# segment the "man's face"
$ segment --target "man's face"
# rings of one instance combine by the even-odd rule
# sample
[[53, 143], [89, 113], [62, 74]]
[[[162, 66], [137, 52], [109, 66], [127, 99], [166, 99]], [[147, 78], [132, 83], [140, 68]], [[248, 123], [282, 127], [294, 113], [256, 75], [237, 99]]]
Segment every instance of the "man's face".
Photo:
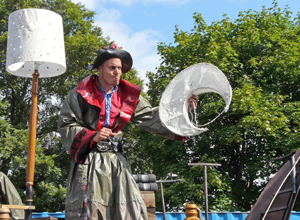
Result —
[[98, 67], [99, 77], [99, 82], [102, 88], [104, 89], [107, 87], [113, 87], [119, 84], [121, 73], [122, 75], [122, 64], [120, 59], [118, 58], [113, 58], [106, 60], [103, 64]]

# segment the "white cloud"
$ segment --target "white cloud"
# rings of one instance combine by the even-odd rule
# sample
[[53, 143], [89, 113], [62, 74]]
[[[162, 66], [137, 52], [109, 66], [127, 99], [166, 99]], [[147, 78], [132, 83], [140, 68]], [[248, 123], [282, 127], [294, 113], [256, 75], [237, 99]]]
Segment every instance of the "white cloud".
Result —
[[183, 5], [190, 1], [191, 0], [111, 0], [111, 1], [116, 3], [120, 5], [124, 5], [128, 6], [133, 4], [136, 3], [140, 2], [144, 4], [163, 3], [162, 4], [181, 5]]
[[116, 3], [120, 5], [124, 5], [128, 6], [133, 4], [136, 3], [141, 2], [145, 4], [161, 3], [165, 4], [180, 5], [186, 4], [186, 3], [190, 1], [188, 0], [111, 0], [111, 1]]
[[[151, 4], [156, 3], [167, 4], [178, 5], [182, 5], [187, 3], [191, 0], [110, 0], [110, 2], [114, 2], [119, 5], [122, 5], [129, 6], [135, 3]], [[94, 10], [98, 5], [102, 5], [108, 1], [106, 0], [71, 0], [72, 2], [77, 3], [81, 2], [81, 3], [85, 5], [87, 9]]]
[[[132, 55], [133, 59], [133, 66], [138, 72], [140, 77], [147, 83], [146, 75], [147, 71], [155, 72], [155, 68], [159, 66], [159, 56], [157, 53], [157, 43], [163, 40], [162, 36], [156, 31], [150, 29], [146, 29], [138, 32], [133, 32], [132, 30], [126, 23], [122, 22], [122, 15], [120, 11], [113, 8], [109, 9], [102, 7], [107, 0], [71, 0], [75, 3], [81, 2], [83, 4], [89, 9], [98, 12], [95, 16], [95, 25], [101, 27], [104, 37], [109, 36], [111, 40], [115, 41], [117, 45], [128, 51]], [[149, 0], [111, 0], [119, 4], [127, 4], [129, 5], [135, 2], [141, 1], [142, 2], [154, 2]], [[172, 3], [184, 1], [182, 0], [153, 0], [156, 2], [165, 2], [163, 3], [174, 2]]]
[[80, 3], [84, 5], [85, 5], [86, 8], [90, 10], [95, 10], [93, 9], [97, 8], [97, 5], [100, 5], [98, 4], [104, 1], [105, 3], [105, 0], [70, 0], [74, 3]]
[[133, 32], [130, 28], [126, 23], [122, 22], [122, 16], [119, 10], [114, 9], [110, 9], [100, 8], [97, 15], [95, 17], [95, 25], [96, 25], [102, 28], [104, 36], [110, 36], [111, 40], [115, 41], [117, 45], [130, 52], [133, 58], [133, 65], [139, 73], [139, 76], [146, 80], [146, 72], [149, 71], [155, 72], [155, 67], [159, 66], [159, 57], [157, 54], [157, 44], [162, 38], [159, 33], [154, 31], [150, 29], [143, 30], [139, 32]]

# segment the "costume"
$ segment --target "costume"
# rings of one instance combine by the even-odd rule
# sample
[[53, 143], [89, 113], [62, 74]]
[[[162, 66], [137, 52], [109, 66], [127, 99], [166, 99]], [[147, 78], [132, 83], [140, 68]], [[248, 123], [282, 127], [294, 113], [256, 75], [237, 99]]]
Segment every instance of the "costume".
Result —
[[[10, 180], [4, 173], [0, 172], [0, 189], [1, 201], [0, 202], [3, 202], [3, 204], [16, 205], [23, 205], [20, 197], [19, 194], [15, 188], [13, 184]], [[24, 210], [18, 209], [12, 209], [9, 211], [11, 211], [10, 215], [12, 218], [13, 219], [24, 219], [25, 214]]]
[[[67, 150], [73, 158], [68, 181], [68, 191], [66, 201], [66, 219], [79, 219], [82, 212], [85, 199], [87, 202], [87, 219], [115, 219], [113, 220], [147, 219], [147, 211], [139, 190], [131, 174], [130, 165], [122, 151], [103, 150], [95, 143], [91, 141], [95, 135], [103, 126], [105, 119], [105, 111], [100, 110], [105, 108], [105, 104], [103, 94], [99, 89], [96, 75], [91, 75], [78, 84], [76, 88], [71, 91], [67, 97], [62, 107], [58, 123], [59, 130], [64, 144]], [[130, 121], [143, 129], [170, 139], [178, 139], [178, 137], [160, 124], [158, 112], [158, 108], [152, 108], [147, 100], [140, 96], [140, 91], [139, 87], [124, 80], [121, 80], [117, 91], [113, 94], [112, 99], [110, 121], [110, 128], [117, 132]]]

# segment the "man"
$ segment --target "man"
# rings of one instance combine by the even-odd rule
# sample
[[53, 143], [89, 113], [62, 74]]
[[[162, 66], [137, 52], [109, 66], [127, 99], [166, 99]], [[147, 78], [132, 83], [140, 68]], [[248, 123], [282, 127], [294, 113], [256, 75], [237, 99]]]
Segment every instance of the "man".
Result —
[[[91, 69], [97, 69], [99, 74], [90, 76], [81, 81], [68, 95], [62, 107], [58, 123], [58, 127], [64, 144], [73, 159], [68, 180], [68, 189], [66, 201], [66, 219], [85, 219], [138, 220], [147, 219], [147, 211], [139, 190], [131, 174], [130, 165], [115, 137], [121, 134], [120, 129], [130, 121], [141, 128], [164, 137], [174, 139], [182, 139], [163, 127], [160, 121], [157, 108], [152, 108], [146, 99], [139, 95], [141, 91], [139, 87], [124, 80], [120, 79], [121, 74], [129, 71], [132, 66], [132, 56], [126, 51], [113, 44], [108, 47], [104, 47], [98, 51], [96, 59]], [[197, 103], [197, 97], [193, 95], [190, 99]]]

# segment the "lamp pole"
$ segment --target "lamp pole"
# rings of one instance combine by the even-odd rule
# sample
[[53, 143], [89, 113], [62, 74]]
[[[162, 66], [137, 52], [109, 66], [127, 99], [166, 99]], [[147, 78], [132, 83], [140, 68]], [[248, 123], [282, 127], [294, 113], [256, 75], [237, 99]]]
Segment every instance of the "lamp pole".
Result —
[[27, 162], [26, 179], [26, 209], [24, 206], [25, 212], [25, 220], [32, 220], [33, 198], [34, 172], [35, 168], [36, 146], [37, 113], [38, 93], [39, 87], [38, 82], [39, 78], [43, 78], [57, 76], [63, 74], [66, 70], [66, 65], [64, 45], [63, 23], [61, 15], [49, 10], [34, 8], [15, 10], [9, 15], [8, 24], [7, 46], [6, 67], [6, 71], [11, 74], [22, 77], [32, 77], [32, 97], [29, 130]]
[[[37, 68], [32, 75], [32, 96], [31, 111], [30, 118], [29, 133], [28, 150], [27, 161], [26, 182], [26, 205], [27, 205], [31, 206], [33, 201], [33, 187], [35, 164], [36, 142], [36, 138], [37, 116], [37, 112], [38, 90], [38, 80], [39, 74]], [[25, 220], [32, 219], [32, 210], [28, 209], [30, 210], [25, 210]]]
[[205, 219], [208, 220], [209, 220], [208, 211], [208, 198], [207, 181], [207, 166], [221, 166], [221, 164], [204, 163], [188, 163], [189, 166], [204, 166], [204, 185], [205, 201]]
[[165, 205], [164, 196], [163, 187], [163, 183], [168, 183], [179, 182], [183, 181], [181, 179], [178, 179], [174, 180], [157, 180], [156, 183], [160, 183], [161, 193], [162, 202], [163, 214], [164, 220], [166, 220], [166, 214]]

